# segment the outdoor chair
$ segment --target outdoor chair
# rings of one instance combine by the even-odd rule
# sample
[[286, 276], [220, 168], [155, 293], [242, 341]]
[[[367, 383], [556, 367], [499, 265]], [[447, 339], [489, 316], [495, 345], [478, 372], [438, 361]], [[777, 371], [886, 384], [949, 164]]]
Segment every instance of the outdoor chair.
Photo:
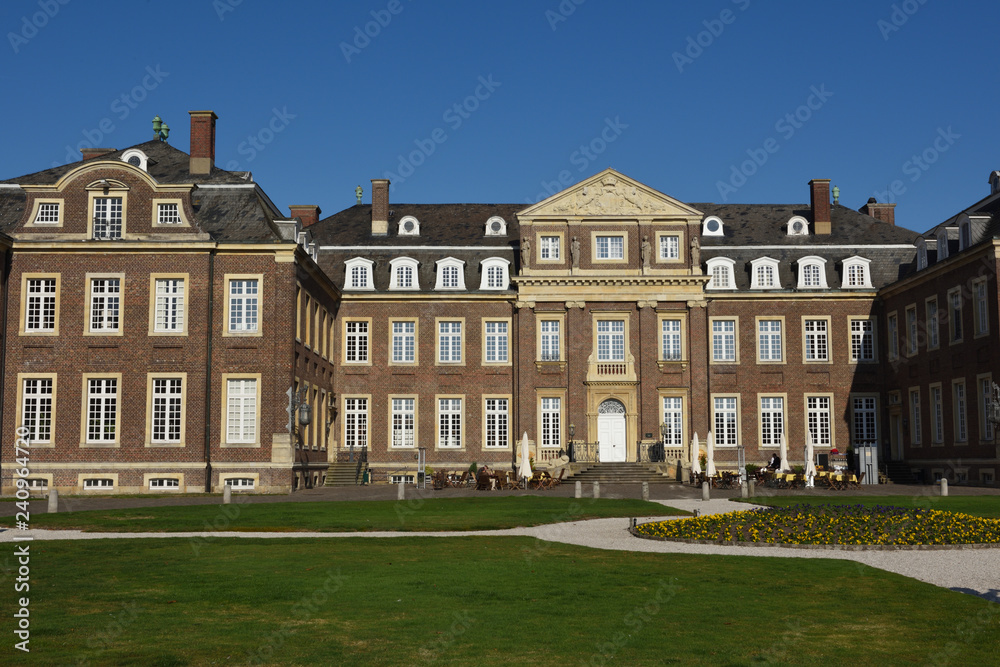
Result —
[[546, 484], [544, 488], [546, 489], [550, 489], [561, 484], [565, 473], [565, 468], [560, 471], [558, 477], [550, 477]]
[[452, 485], [458, 487], [465, 487], [469, 485], [470, 479], [470, 475], [469, 471], [465, 471], [461, 476], [458, 481], [453, 483]]
[[847, 477], [845, 483], [846, 488], [851, 489], [859, 489], [862, 482], [864, 478], [865, 473], [863, 471], [858, 477], [852, 474]]
[[491, 480], [490, 476], [486, 473], [481, 472], [476, 479], [476, 490], [491, 490]]

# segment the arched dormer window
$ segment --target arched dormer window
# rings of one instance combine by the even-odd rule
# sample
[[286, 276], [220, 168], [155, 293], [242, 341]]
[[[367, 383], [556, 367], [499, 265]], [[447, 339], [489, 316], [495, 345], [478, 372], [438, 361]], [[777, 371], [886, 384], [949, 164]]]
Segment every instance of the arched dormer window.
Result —
[[390, 290], [419, 290], [418, 269], [418, 262], [412, 258], [406, 257], [396, 258], [390, 261]]
[[148, 171], [147, 167], [148, 163], [148, 158], [143, 152], [137, 149], [129, 149], [124, 152], [121, 157], [121, 160], [130, 164], [144, 171]]
[[706, 289], [722, 290], [727, 289], [736, 289], [734, 274], [734, 269], [735, 261], [731, 259], [722, 257], [717, 257], [706, 260], [707, 271], [711, 278], [710, 282], [706, 285]]
[[722, 220], [716, 216], [709, 216], [704, 219], [702, 229], [702, 236], [724, 236], [723, 224]]
[[751, 289], [776, 289], [781, 287], [778, 272], [778, 261], [767, 257], [755, 259], [751, 263]]
[[399, 221], [397, 234], [400, 236], [420, 236], [420, 222], [413, 216], [405, 216]]
[[926, 240], [920, 239], [917, 243], [917, 270], [922, 270], [927, 268], [928, 264], [928, 257]]
[[827, 285], [825, 265], [827, 261], [825, 258], [814, 256], [809, 256], [798, 259], [798, 289], [827, 289]]
[[505, 236], [507, 233], [507, 223], [501, 216], [493, 216], [487, 220], [485, 230], [485, 236]]
[[345, 261], [346, 267], [345, 289], [350, 290], [374, 290], [374, 286], [372, 276], [372, 268], [375, 262], [365, 258], [357, 257]]
[[465, 290], [464, 273], [464, 261], [451, 257], [447, 257], [436, 262], [437, 272], [437, 276], [435, 290]]
[[842, 288], [847, 289], [872, 288], [870, 273], [869, 269], [870, 259], [855, 256], [844, 260], [843, 267], [844, 271], [843, 276]]
[[787, 235], [792, 236], [808, 236], [808, 223], [806, 219], [800, 216], [794, 216], [789, 221], [787, 227]]
[[509, 267], [510, 261], [503, 258], [494, 257], [483, 260], [481, 264], [482, 274], [480, 290], [504, 290], [508, 288], [509, 280]]
[[938, 261], [947, 259], [949, 255], [948, 238], [947, 228], [942, 228], [937, 235], [937, 257]]

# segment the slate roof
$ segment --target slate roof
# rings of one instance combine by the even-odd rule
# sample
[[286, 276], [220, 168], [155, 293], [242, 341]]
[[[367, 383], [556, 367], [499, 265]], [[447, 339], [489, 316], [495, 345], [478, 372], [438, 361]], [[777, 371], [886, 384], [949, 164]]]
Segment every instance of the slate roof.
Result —
[[[519, 227], [515, 214], [526, 207], [522, 204], [396, 204], [390, 204], [390, 216], [387, 236], [375, 237], [371, 235], [371, 205], [356, 205], [328, 217], [309, 227], [309, 231], [320, 245], [351, 246], [398, 246], [402, 245], [425, 246], [516, 246], [519, 238]], [[494, 216], [501, 216], [507, 223], [507, 236], [485, 236], [485, 221]], [[416, 217], [420, 224], [420, 236], [397, 235], [398, 221], [407, 216]]]

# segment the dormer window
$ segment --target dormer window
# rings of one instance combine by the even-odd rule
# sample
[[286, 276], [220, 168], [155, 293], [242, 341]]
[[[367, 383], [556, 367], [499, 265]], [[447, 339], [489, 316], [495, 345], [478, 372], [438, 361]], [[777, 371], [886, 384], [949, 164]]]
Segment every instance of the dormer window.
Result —
[[159, 203], [158, 207], [157, 224], [181, 224], [181, 219], [179, 209], [179, 204], [175, 203]]
[[827, 260], [821, 257], [816, 256], [802, 257], [797, 263], [799, 267], [798, 278], [798, 289], [827, 289], [825, 264]]
[[708, 273], [711, 277], [710, 282], [706, 285], [706, 289], [712, 289], [719, 290], [736, 288], [734, 277], [734, 260], [728, 258], [718, 257], [709, 259], [706, 263]]
[[778, 261], [770, 258], [765, 258], [754, 259], [751, 263], [751, 289], [772, 289], [779, 288], [780, 284], [778, 276]]
[[402, 258], [396, 258], [390, 261], [390, 290], [415, 290], [419, 289], [418, 271], [418, 262], [412, 258], [404, 257]]
[[939, 261], [948, 258], [948, 234], [946, 228], [939, 231], [937, 238], [937, 258]]
[[872, 288], [870, 276], [869, 265], [871, 260], [856, 256], [845, 260], [843, 264], [844, 270], [842, 288], [848, 289], [867, 288]]
[[59, 225], [61, 221], [60, 211], [61, 207], [61, 202], [39, 202], [37, 205], [37, 213], [33, 224], [40, 225]]
[[509, 280], [508, 274], [510, 261], [506, 259], [493, 257], [483, 260], [481, 267], [482, 269], [482, 277], [480, 287], [481, 290], [504, 290], [508, 288]]
[[420, 232], [420, 224], [416, 217], [410, 216], [405, 216], [399, 221], [398, 230], [398, 236], [419, 236]]
[[130, 164], [144, 171], [148, 171], [148, 158], [143, 152], [137, 149], [130, 149], [122, 153], [121, 160]]
[[928, 258], [926, 241], [922, 239], [918, 241], [917, 248], [917, 269], [920, 270], [926, 269], [928, 265]]
[[702, 234], [704, 236], [723, 236], [724, 234], [722, 220], [716, 216], [709, 216], [703, 221]]
[[437, 261], [437, 278], [435, 290], [465, 290], [464, 277], [464, 262], [453, 257], [449, 257]]
[[808, 222], [802, 216], [795, 216], [789, 220], [787, 228], [787, 234], [790, 236], [808, 236]]
[[965, 220], [960, 224], [959, 231], [959, 250], [963, 251], [971, 246], [971, 224], [969, 220]]
[[507, 224], [503, 218], [498, 216], [493, 216], [486, 222], [486, 236], [505, 236], [507, 233]]
[[372, 269], [374, 261], [364, 258], [357, 257], [346, 261], [346, 280], [345, 289], [354, 290], [374, 290], [372, 275]]

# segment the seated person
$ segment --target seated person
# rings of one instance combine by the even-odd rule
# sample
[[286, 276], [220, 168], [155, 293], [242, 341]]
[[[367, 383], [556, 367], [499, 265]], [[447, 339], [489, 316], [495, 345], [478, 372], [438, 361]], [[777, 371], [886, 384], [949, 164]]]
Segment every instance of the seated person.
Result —
[[781, 461], [779, 457], [776, 453], [772, 453], [772, 456], [767, 466], [768, 469], [773, 470], [778, 470], [780, 467]]

